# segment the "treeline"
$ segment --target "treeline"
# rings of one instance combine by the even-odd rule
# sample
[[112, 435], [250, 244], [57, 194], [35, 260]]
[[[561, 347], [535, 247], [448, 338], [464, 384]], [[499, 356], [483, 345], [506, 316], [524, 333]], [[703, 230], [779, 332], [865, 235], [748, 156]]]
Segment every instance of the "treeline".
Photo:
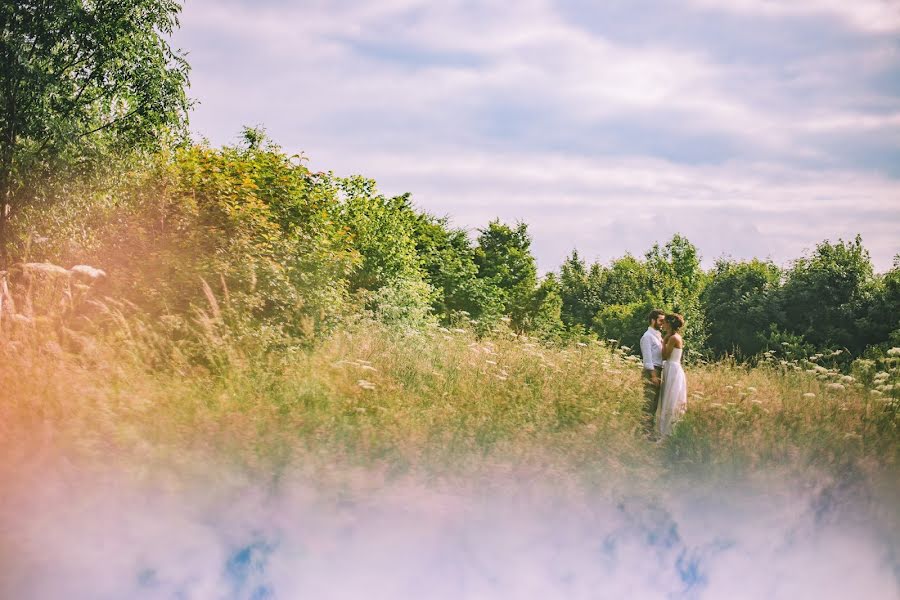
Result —
[[786, 357], [807, 356], [818, 350], [844, 350], [846, 358], [883, 351], [900, 343], [900, 264], [884, 275], [876, 274], [861, 240], [825, 242], [784, 269], [770, 262], [720, 260], [710, 272], [702, 269], [697, 248], [679, 234], [640, 257], [626, 255], [607, 264], [588, 264], [574, 251], [557, 271], [539, 279], [526, 224], [487, 223], [473, 238], [447, 220], [416, 209], [408, 195], [384, 197], [370, 179], [311, 172], [299, 158], [287, 155], [257, 130], [246, 130], [242, 145], [217, 149], [199, 143], [155, 155], [92, 191], [58, 199], [51, 211], [42, 206], [24, 214], [14, 250], [20, 259], [94, 263], [108, 271], [107, 293], [127, 299], [159, 317], [189, 314], [204, 284], [209, 294], [226, 299], [230, 315], [273, 343], [291, 339], [312, 339], [361, 309], [398, 327], [417, 327], [429, 321], [487, 331], [505, 322], [513, 331], [553, 341], [596, 335], [632, 347], [645, 327], [645, 315], [654, 306], [686, 315], [689, 350], [694, 358], [753, 357], [771, 349]]

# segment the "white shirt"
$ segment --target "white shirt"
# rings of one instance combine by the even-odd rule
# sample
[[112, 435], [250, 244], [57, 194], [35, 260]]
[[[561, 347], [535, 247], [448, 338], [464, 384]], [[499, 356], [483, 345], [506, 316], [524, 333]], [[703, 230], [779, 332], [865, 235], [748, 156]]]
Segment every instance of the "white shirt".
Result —
[[643, 362], [643, 366], [645, 370], [652, 370], [662, 366], [663, 360], [662, 356], [663, 342], [662, 334], [657, 330], [649, 326], [647, 330], [642, 336], [640, 342], [640, 346]]

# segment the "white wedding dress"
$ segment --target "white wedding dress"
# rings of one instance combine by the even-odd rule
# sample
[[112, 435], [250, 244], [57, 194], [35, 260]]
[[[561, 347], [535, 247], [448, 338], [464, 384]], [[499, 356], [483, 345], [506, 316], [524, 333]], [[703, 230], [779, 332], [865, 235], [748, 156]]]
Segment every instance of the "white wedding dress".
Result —
[[687, 390], [686, 377], [681, 364], [682, 348], [674, 348], [669, 358], [664, 362], [662, 377], [662, 387], [656, 416], [657, 432], [662, 437], [669, 435], [679, 417], [685, 412], [687, 405]]

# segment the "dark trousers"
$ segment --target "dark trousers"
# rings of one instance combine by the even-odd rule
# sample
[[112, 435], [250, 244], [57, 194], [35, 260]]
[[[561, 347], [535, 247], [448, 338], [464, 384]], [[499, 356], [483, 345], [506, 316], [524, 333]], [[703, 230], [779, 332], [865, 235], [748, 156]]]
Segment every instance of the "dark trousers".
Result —
[[[642, 423], [645, 433], [649, 435], [653, 433], [654, 427], [655, 414], [657, 410], [661, 390], [661, 386], [653, 385], [651, 378], [652, 371], [643, 369], [644, 399], [642, 407]], [[655, 367], [656, 378], [660, 378], [662, 373], [662, 367]]]

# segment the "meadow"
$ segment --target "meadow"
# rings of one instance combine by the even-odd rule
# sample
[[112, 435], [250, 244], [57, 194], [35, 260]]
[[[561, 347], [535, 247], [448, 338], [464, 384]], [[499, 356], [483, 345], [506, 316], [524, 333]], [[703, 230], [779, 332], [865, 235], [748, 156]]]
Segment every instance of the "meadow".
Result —
[[[228, 299], [207, 287], [203, 305], [177, 323], [149, 317], [129, 303], [97, 296], [71, 272], [35, 264], [28, 316], [4, 317], [0, 387], [0, 473], [6, 492], [0, 504], [5, 570], [0, 586], [5, 593], [40, 597], [257, 598], [310, 594], [320, 597], [478, 597], [499, 595], [588, 597], [682, 593], [686, 597], [789, 597], [812, 590], [829, 597], [861, 593], [890, 597], [896, 587], [896, 550], [900, 532], [895, 351], [849, 375], [825, 366], [827, 355], [794, 362], [767, 355], [755, 367], [730, 360], [689, 365], [690, 408], [672, 436], [657, 444], [640, 434], [640, 360], [614, 340], [549, 342], [513, 332], [504, 321], [489, 331], [429, 324], [416, 328], [387, 324], [363, 310], [316, 341], [273, 349], [258, 342], [258, 328], [243, 329], [229, 317]], [[661, 575], [648, 578], [639, 567], [649, 556]], [[740, 583], [747, 569], [762, 569], [752, 584]], [[822, 574], [812, 567], [824, 555], [832, 567]]]

